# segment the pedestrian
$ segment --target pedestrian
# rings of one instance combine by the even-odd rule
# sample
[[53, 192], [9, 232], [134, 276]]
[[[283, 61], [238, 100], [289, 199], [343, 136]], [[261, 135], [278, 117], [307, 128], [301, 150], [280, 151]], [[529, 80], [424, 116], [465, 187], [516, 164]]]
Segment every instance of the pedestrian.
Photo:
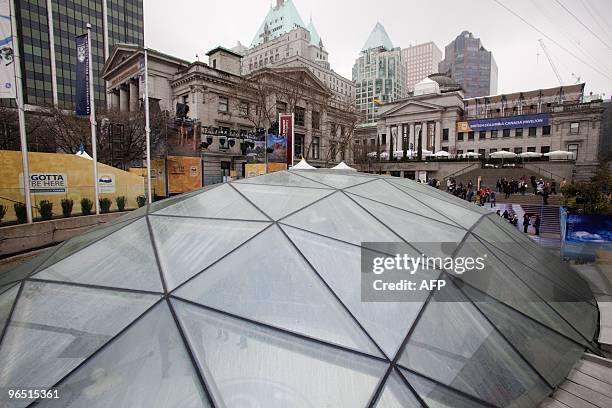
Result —
[[496, 183], [497, 192], [501, 193], [502, 191], [502, 185], [499, 179], [498, 179]]
[[549, 189], [548, 187], [544, 187], [543, 192], [542, 190], [543, 203], [544, 205], [548, 205]]
[[447, 187], [447, 191], [450, 192], [451, 188], [451, 184], [452, 184], [450, 177], [449, 179], [447, 179], [446, 183]]
[[536, 178], [533, 174], [530, 178], [532, 187], [533, 189], [533, 194], [536, 194], [537, 192], [537, 185]]
[[509, 217], [509, 213], [507, 209], [503, 212], [502, 216], [504, 219], [509, 220], [510, 216]]
[[535, 217], [534, 225], [533, 223], [535, 230], [535, 235], [538, 236], [539, 236], [540, 232], [540, 218], [537, 214]]
[[528, 228], [530, 224], [530, 218], [528, 214], [524, 214], [523, 219], [523, 227], [524, 233], [528, 234]]
[[557, 194], [556, 187], [556, 181], [554, 180], [552, 180], [550, 184], [551, 186], [551, 194], [555, 195]]
[[492, 190], [489, 194], [489, 199], [491, 204], [490, 205], [491, 208], [496, 207], [496, 194], [494, 190]]

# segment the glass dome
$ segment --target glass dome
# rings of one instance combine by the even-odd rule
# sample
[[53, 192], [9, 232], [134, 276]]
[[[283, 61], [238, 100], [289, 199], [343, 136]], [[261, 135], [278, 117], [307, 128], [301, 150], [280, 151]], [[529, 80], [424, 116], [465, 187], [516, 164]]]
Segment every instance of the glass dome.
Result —
[[[0, 277], [0, 390], [57, 389], [58, 399], [38, 399], [41, 407], [452, 407], [534, 407], [560, 383], [585, 350], [593, 349], [598, 313], [589, 287], [574, 271], [491, 212], [409, 179], [328, 170], [302, 170], [279, 172], [220, 185], [154, 203], [72, 239]], [[364, 302], [361, 298], [361, 245], [365, 242], [399, 242], [417, 247], [422, 243], [455, 242], [457, 255], [484, 250], [496, 260], [491, 279], [473, 280], [453, 274], [445, 291], [432, 291], [417, 302]], [[34, 398], [10, 399], [5, 391], [0, 396], [0, 406], [21, 407], [32, 403]]]

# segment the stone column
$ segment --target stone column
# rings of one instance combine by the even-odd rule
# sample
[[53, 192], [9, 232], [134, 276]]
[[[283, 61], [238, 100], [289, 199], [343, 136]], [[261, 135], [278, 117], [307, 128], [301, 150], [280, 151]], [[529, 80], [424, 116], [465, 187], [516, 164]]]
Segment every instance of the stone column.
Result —
[[416, 150], [416, 143], [415, 132], [415, 123], [410, 123], [409, 126], [409, 132], [408, 145], [408, 149], [409, 151], [411, 147], [411, 145], [413, 150]]
[[434, 136], [435, 134], [434, 149], [434, 153], [440, 151], [441, 149], [441, 128], [442, 122], [440, 121], [436, 121], [435, 124], [435, 129]]
[[[392, 142], [391, 127], [390, 125], [386, 125], [385, 128], [386, 138], [386, 142], [384, 152], [385, 150], [388, 154], [389, 153], [389, 149], [391, 145]], [[391, 159], [391, 157], [388, 158]]]
[[312, 105], [309, 103], [307, 103], [305, 114], [305, 127], [306, 129], [304, 137], [303, 155], [306, 160], [310, 159], [312, 155], [309, 149], [312, 139]]
[[139, 104], [139, 100], [138, 85], [134, 80], [130, 80], [129, 83], [129, 111], [132, 112], [137, 112], [138, 110]]
[[110, 104], [110, 108], [114, 110], [119, 110], [120, 108], [120, 103], [119, 90], [112, 90], [110, 94], [109, 95]]
[[119, 108], [121, 112], [125, 112], [129, 111], [129, 95], [128, 90], [126, 86], [122, 85], [119, 89]]

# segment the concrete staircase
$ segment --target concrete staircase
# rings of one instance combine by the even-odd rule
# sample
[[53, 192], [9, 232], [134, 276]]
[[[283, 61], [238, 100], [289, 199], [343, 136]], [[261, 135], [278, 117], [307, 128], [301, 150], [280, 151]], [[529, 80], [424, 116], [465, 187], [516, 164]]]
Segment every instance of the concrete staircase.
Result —
[[[541, 195], [529, 194], [522, 195], [520, 194], [512, 194], [507, 200], [504, 193], [496, 193], [496, 199], [497, 203], [520, 204], [539, 205], [543, 205], [543, 198]], [[562, 201], [562, 195], [559, 194], [555, 195], [549, 195], [548, 200], [548, 206], [560, 206]]]
[[487, 186], [493, 188], [495, 188], [497, 180], [504, 178], [508, 180], [514, 179], [517, 180], [524, 176], [529, 180], [532, 175], [538, 179], [541, 177], [536, 173], [524, 168], [505, 168], [501, 169], [483, 168], [479, 168], [454, 177], [457, 183], [461, 182], [465, 185], [470, 180], [476, 185], [479, 175], [481, 178], [481, 186]]
[[[560, 238], [560, 220], [559, 207], [554, 205], [527, 204], [505, 203], [498, 203], [496, 207], [490, 208], [490, 204], [485, 207], [493, 211], [500, 210], [501, 215], [507, 209], [510, 215], [516, 215], [519, 220], [517, 228], [521, 231], [523, 230], [522, 221], [525, 213], [540, 216], [541, 223], [540, 228], [540, 235], [551, 237]], [[531, 225], [529, 228], [529, 233], [533, 234], [534, 230]]]

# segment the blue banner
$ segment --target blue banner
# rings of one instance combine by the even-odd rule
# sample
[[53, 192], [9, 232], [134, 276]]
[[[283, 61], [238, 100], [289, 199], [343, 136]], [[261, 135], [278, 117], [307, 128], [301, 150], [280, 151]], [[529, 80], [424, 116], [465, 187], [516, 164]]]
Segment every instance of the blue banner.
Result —
[[525, 115], [500, 118], [468, 120], [468, 126], [473, 131], [481, 131], [501, 129], [505, 129], [522, 128], [547, 126], [549, 123], [549, 114], [535, 114], [533, 115]]
[[88, 38], [87, 33], [76, 37], [77, 56], [76, 73], [76, 99], [75, 103], [76, 107], [76, 114], [82, 116], [86, 116], [90, 114], [89, 75], [89, 61]]
[[567, 242], [584, 243], [612, 243], [612, 217], [607, 215], [568, 215], [566, 223], [566, 231], [565, 238]]
[[272, 153], [268, 153], [268, 163], [287, 163], [287, 137], [282, 135], [278, 135], [268, 134], [267, 141], [267, 145], [268, 149], [272, 149]]

